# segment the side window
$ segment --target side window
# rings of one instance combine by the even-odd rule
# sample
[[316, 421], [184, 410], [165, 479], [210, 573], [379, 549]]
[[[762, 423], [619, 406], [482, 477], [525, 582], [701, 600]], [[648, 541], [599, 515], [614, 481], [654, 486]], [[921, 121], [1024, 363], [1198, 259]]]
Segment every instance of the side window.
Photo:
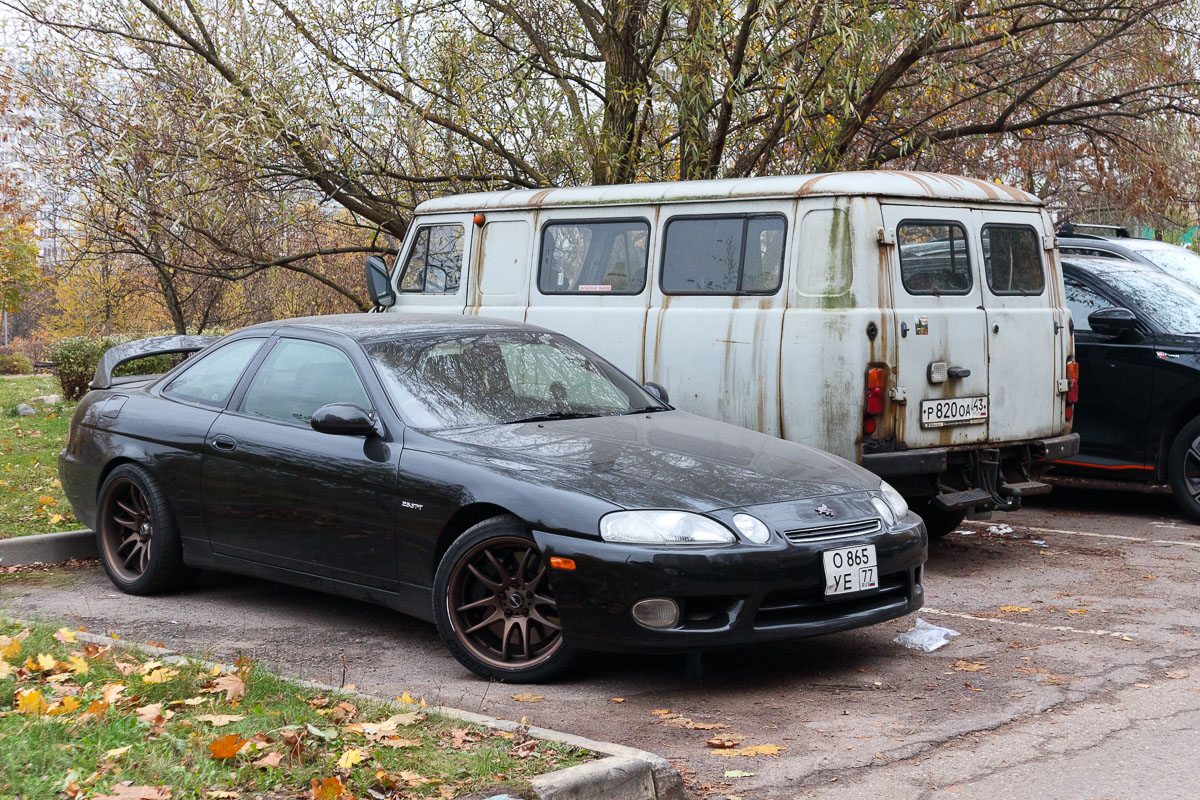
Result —
[[400, 291], [437, 294], [458, 292], [462, 265], [464, 238], [464, 228], [457, 224], [427, 225], [419, 229], [406, 259], [400, 281]]
[[1044, 289], [1044, 280], [1039, 236], [1033, 228], [1027, 226], [1009, 225], [984, 225], [981, 236], [987, 282], [992, 293], [999, 295], [1040, 295]]
[[538, 282], [541, 294], [605, 293], [620, 294], [640, 294], [644, 288], [648, 254], [649, 224], [643, 220], [550, 222], [543, 228]]
[[291, 422], [307, 423], [315, 411], [325, 404], [337, 402], [353, 403], [370, 411], [372, 406], [359, 377], [350, 360], [341, 350], [326, 344], [298, 339], [280, 339], [260, 366], [242, 402], [242, 411], [246, 414]]
[[1066, 304], [1071, 313], [1074, 327], [1076, 331], [1091, 331], [1087, 318], [1094, 311], [1111, 307], [1111, 303], [1093, 290], [1072, 278], [1065, 278], [1064, 283]]
[[183, 372], [172, 380], [163, 390], [163, 394], [174, 399], [219, 408], [224, 407], [243, 372], [264, 341], [264, 338], [249, 338], [230, 343], [203, 355]]
[[777, 214], [733, 217], [675, 218], [668, 222], [665, 235], [661, 285], [666, 294], [773, 294], [781, 285], [786, 225], [785, 219]]
[[897, 227], [897, 237], [902, 283], [907, 293], [917, 295], [959, 295], [969, 293], [973, 285], [965, 228], [959, 223], [930, 221], [904, 221]]

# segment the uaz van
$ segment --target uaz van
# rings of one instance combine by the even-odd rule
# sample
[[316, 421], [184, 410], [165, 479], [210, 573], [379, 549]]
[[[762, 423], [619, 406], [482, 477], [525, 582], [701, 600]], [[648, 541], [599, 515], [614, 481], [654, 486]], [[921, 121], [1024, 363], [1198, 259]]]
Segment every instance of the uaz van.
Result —
[[661, 385], [677, 407], [827, 450], [870, 468], [902, 491], [936, 536], [952, 530], [969, 510], [1015, 509], [1024, 497], [1050, 490], [1039, 478], [1049, 462], [1078, 452], [1078, 438], [1069, 433], [1077, 375], [1052, 222], [1036, 197], [1012, 187], [949, 175], [883, 171], [481, 193], [445, 197], [420, 204], [390, 276], [381, 258], [370, 258], [366, 276], [380, 309], [481, 315], [524, 321], [565, 333], [614, 362], [636, 379]]

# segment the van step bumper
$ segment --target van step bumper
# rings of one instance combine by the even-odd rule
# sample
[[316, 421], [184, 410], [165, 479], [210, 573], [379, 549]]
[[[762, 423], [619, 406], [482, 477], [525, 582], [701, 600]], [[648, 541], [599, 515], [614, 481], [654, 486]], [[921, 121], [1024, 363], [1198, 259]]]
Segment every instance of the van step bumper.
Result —
[[1074, 433], [1061, 436], [1013, 444], [982, 444], [975, 446], [952, 448], [938, 447], [875, 453], [863, 453], [861, 461], [861, 466], [884, 478], [939, 474], [947, 469], [952, 454], [967, 451], [999, 448], [1003, 451], [1026, 447], [1033, 458], [1040, 461], [1052, 461], [1073, 456], [1079, 452], [1079, 435]]
[[999, 492], [1002, 496], [1019, 497], [1024, 497], [1047, 494], [1052, 490], [1052, 485], [1038, 481], [1026, 481], [1015, 483], [1004, 483], [999, 488]]
[[990, 493], [982, 489], [971, 489], [964, 491], [945, 493], [934, 496], [931, 501], [933, 506], [943, 511], [952, 511], [970, 508], [991, 501]]

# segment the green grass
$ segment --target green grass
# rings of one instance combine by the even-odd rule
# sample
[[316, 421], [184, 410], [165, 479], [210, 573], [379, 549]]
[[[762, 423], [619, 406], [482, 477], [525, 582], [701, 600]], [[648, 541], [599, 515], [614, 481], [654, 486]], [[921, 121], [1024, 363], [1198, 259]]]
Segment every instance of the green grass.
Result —
[[36, 415], [22, 418], [15, 413], [16, 406], [35, 396], [62, 393], [54, 376], [37, 375], [0, 379], [0, 538], [76, 529], [81, 526], [73, 516], [57, 478], [57, 455], [65, 444], [71, 415], [74, 409], [72, 404], [49, 406], [35, 405]]
[[[547, 743], [476, 727], [431, 713], [417, 703], [384, 703], [350, 695], [326, 694], [274, 676], [252, 662], [225, 666], [219, 674], [196, 662], [161, 665], [153, 656], [134, 650], [59, 641], [53, 625], [33, 624], [22, 642], [19, 627], [0, 619], [0, 675], [0, 720], [0, 797], [89, 799], [121, 793], [116, 784], [171, 788], [170, 799], [315, 797], [320, 800], [372, 797], [395, 798], [460, 797], [481, 792], [523, 794], [531, 777], [586, 760], [590, 755]], [[231, 757], [218, 758], [209, 746], [232, 734], [233, 751], [243, 739], [251, 743]], [[355, 725], [381, 723], [398, 714], [394, 733], [355, 729]], [[244, 695], [233, 700], [213, 688], [219, 680], [244, 687]], [[219, 726], [200, 718], [207, 714], [240, 717]], [[101, 700], [116, 684], [124, 687], [106, 709]], [[280, 757], [278, 766], [255, 765], [274, 752]], [[58, 637], [70, 639], [73, 632], [59, 629]]]

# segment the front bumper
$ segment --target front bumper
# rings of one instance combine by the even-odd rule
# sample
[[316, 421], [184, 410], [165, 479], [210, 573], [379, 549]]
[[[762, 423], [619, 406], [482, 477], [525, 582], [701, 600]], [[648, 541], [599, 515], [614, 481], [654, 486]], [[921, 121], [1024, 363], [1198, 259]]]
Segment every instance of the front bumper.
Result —
[[[927, 539], [923, 523], [911, 513], [892, 531], [823, 542], [792, 543], [775, 534], [770, 544], [759, 546], [739, 544], [707, 548], [657, 548], [623, 545], [534, 530], [534, 537], [545, 559], [555, 556], [573, 559], [576, 570], [551, 570], [551, 582], [568, 644], [585, 649], [628, 652], [679, 652], [798, 638], [871, 625], [911, 613], [923, 606], [922, 567], [927, 557]], [[879, 571], [879, 589], [826, 598], [822, 552], [858, 544], [875, 544]], [[671, 597], [681, 604], [684, 618], [672, 629], [649, 629], [635, 622], [630, 611], [634, 603], [650, 597]]]

